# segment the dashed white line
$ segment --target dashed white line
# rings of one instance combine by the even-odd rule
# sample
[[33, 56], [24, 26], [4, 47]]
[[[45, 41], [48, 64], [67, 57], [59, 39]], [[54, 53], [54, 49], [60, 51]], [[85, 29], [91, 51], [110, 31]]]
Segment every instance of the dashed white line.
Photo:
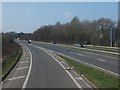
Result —
[[26, 69], [30, 67], [19, 67], [21, 68], [16, 68], [16, 70]]
[[77, 54], [80, 56], [85, 56], [82, 54]]
[[81, 63], [83, 63], [94, 67], [99, 69], [113, 74], [118, 76], [119, 75], [120, 76], [119, 74], [113, 72], [108, 70], [95, 65], [88, 63], [84, 61], [79, 60], [75, 58], [68, 56], [58, 52], [54, 52], [56, 53], [67, 57], [75, 60]]
[[97, 60], [105, 62], [106, 60], [101, 59], [97, 59]]
[[67, 50], [62, 50], [65, 51]]
[[18, 76], [20, 77], [16, 77], [8, 79], [6, 79], [10, 81], [13, 80], [20, 79], [26, 77], [24, 76]]

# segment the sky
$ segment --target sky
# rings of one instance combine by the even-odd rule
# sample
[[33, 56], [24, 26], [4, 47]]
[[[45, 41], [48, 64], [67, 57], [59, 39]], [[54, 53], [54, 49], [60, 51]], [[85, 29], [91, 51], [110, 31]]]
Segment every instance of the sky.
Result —
[[40, 27], [46, 25], [52, 25], [56, 23], [58, 21], [61, 23], [66, 23], [71, 21], [73, 17], [77, 16], [80, 20], [80, 21], [87, 20], [91, 20], [89, 21], [96, 20], [103, 17], [104, 18], [109, 18], [113, 20], [113, 21], [117, 21], [118, 19], [118, 3], [116, 2], [3, 2], [1, 6], [1, 2], [0, 4], [0, 8], [2, 5], [2, 30], [3, 32], [7, 32], [14, 31], [18, 33], [21, 32], [27, 33], [31, 33], [33, 32]]

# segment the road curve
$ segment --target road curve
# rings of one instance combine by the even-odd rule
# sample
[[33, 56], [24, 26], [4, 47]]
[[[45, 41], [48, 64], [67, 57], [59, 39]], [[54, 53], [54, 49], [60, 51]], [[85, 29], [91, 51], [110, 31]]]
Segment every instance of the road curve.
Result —
[[22, 89], [31, 88], [76, 88], [78, 90], [84, 90], [84, 88], [91, 88], [91, 90], [92, 90], [92, 88], [91, 84], [86, 81], [72, 69], [70, 70], [65, 69], [70, 66], [68, 65], [62, 61], [59, 62], [57, 59], [46, 51], [42, 49], [41, 48], [41, 47], [35, 45], [29, 44], [23, 41], [19, 41], [19, 42], [22, 46], [23, 50], [23, 52], [22, 56], [17, 64], [10, 73], [7, 77], [2, 85], [3, 86], [3, 90], [9, 88], [24, 88]]
[[28, 47], [32, 54], [32, 67], [31, 71], [27, 84], [25, 88], [78, 88], [77, 86], [65, 71], [53, 58], [41, 50], [31, 45], [26, 44], [27, 48]]
[[56, 52], [58, 52], [63, 54], [77, 59], [81, 61], [85, 62], [94, 66], [97, 67], [101, 68], [101, 70], [109, 72], [115, 75], [118, 75], [119, 71], [118, 73], [118, 59], [110, 58], [112, 57], [107, 57], [93, 53], [80, 51], [72, 50], [74, 49], [64, 47], [56, 44], [48, 44], [36, 42], [32, 42], [32, 44], [46, 48], [52, 50]]

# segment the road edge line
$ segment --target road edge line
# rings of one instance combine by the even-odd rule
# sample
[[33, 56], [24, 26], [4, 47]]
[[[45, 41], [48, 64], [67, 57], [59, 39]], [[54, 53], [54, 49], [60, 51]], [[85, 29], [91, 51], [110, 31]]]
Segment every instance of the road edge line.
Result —
[[32, 67], [32, 54], [30, 50], [28, 49], [29, 48], [24, 45], [26, 47], [30, 54], [30, 66], [26, 77], [22, 87], [23, 89], [24, 90], [25, 89], [30, 75]]
[[[82, 87], [71, 74], [66, 70], [65, 70], [70, 77], [76, 85], [78, 88], [82, 88]], [[60, 64], [63, 69], [65, 69], [63, 65], [53, 56], [51, 54], [47, 53], [48, 54], [58, 63]]]
[[93, 67], [95, 67], [100, 70], [106, 71], [108, 73], [112, 74], [116, 76], [120, 76], [119, 74], [113, 72], [100, 67], [92, 64], [86, 63], [88, 62], [81, 61], [77, 59], [63, 54], [58, 52], [54, 52], [56, 53], [67, 57], [75, 60], [81, 63], [92, 66]]
[[[34, 46], [38, 48], [47, 54], [51, 57], [64, 69], [66, 68], [53, 56], [46, 51], [44, 51], [41, 47], [37, 46]], [[76, 85], [78, 88], [82, 88], [82, 87], [72, 75], [66, 70], [65, 71], [69, 76]]]

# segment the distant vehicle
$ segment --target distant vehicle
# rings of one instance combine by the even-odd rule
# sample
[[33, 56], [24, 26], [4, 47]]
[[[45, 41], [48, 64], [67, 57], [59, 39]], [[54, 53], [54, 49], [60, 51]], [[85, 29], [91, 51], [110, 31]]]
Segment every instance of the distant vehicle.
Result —
[[55, 40], [53, 43], [54, 44], [56, 44]]
[[52, 44], [56, 44], [56, 42], [55, 41], [51, 41]]
[[28, 43], [31, 43], [31, 40], [28, 40]]
[[19, 38], [16, 39], [19, 40]]
[[77, 46], [80, 47], [86, 47], [81, 43]]

